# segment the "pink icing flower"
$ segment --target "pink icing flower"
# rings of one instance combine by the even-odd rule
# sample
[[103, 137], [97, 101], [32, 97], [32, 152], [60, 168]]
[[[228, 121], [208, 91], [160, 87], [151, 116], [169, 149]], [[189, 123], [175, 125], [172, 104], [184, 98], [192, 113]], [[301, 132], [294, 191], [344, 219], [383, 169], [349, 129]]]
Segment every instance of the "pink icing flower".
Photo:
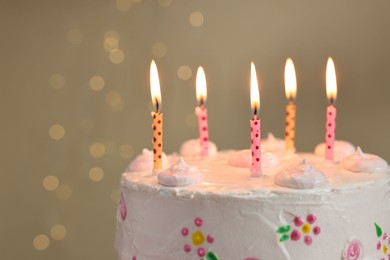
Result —
[[350, 240], [346, 245], [343, 251], [343, 255], [342, 255], [344, 260], [359, 260], [363, 259], [363, 254], [364, 252], [363, 247], [360, 241], [356, 240]]
[[316, 220], [317, 219], [315, 215], [314, 214], [310, 214], [308, 215], [307, 216], [307, 222], [311, 224], [313, 224]]
[[301, 236], [300, 232], [297, 230], [293, 230], [291, 234], [291, 239], [295, 241], [299, 240]]
[[303, 225], [304, 222], [303, 221], [301, 217], [296, 216], [294, 219], [294, 222], [295, 226], [299, 227]]

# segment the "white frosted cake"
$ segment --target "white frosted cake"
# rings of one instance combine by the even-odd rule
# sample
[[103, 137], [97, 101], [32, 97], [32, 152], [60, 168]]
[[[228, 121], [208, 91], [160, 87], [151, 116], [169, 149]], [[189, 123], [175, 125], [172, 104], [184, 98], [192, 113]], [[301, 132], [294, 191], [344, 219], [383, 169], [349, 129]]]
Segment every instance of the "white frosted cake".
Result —
[[388, 166], [385, 161], [374, 155], [366, 154], [350, 145], [339, 143], [338, 162], [326, 161], [321, 155], [321, 147], [317, 147], [314, 154], [285, 153], [275, 139], [263, 143], [265, 149], [274, 153], [262, 153], [263, 177], [255, 178], [249, 176], [250, 150], [217, 152], [215, 147], [210, 151], [211, 155], [205, 158], [191, 155], [189, 147], [184, 147], [186, 154], [182, 160], [177, 154], [163, 158], [167, 169], [156, 176], [151, 171], [151, 153], [145, 150], [130, 166], [126, 173], [122, 174], [120, 199], [117, 216], [116, 247], [121, 260], [227, 259], [238, 260], [297, 259], [301, 260], [358, 259], [390, 259], [390, 210], [390, 183]]

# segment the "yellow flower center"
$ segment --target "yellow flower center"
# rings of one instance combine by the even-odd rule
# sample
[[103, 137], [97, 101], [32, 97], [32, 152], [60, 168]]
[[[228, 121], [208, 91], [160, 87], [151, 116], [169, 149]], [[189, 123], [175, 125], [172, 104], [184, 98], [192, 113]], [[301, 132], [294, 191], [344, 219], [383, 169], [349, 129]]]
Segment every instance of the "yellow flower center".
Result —
[[200, 231], [196, 231], [196, 232], [192, 234], [192, 241], [195, 246], [198, 246], [202, 244], [205, 240], [203, 233]]
[[302, 231], [304, 234], [308, 234], [310, 232], [311, 228], [309, 224], [304, 224], [302, 227]]
[[383, 252], [386, 256], [388, 248], [384, 245], [383, 246]]

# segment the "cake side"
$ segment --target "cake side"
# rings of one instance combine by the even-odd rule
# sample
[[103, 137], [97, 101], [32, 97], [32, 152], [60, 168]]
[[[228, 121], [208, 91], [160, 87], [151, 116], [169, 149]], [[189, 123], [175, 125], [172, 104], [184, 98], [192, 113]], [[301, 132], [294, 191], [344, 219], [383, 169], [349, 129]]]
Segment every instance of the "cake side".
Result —
[[[261, 178], [249, 178], [248, 169], [229, 166], [226, 162], [228, 156], [232, 152], [225, 152], [211, 158], [190, 162], [203, 171], [203, 179], [201, 183], [184, 187], [170, 188], [159, 185], [155, 177], [146, 171], [126, 173], [122, 175], [121, 186], [121, 198], [117, 216], [117, 230], [116, 247], [122, 259], [200, 259], [205, 256], [217, 256], [221, 259], [342, 259], [343, 254], [354, 253], [350, 250], [360, 250], [360, 255], [376, 259], [387, 256], [383, 247], [387, 245], [386, 232], [390, 232], [390, 207], [389, 198], [390, 190], [388, 174], [355, 173], [342, 169], [338, 165], [324, 162], [321, 158], [310, 155], [295, 155], [287, 159], [279, 166], [266, 170], [266, 176]], [[278, 186], [273, 181], [273, 176], [287, 164], [301, 156], [306, 157], [325, 174], [329, 182], [327, 186], [319, 189], [297, 190]], [[378, 228], [383, 232], [379, 236]]]

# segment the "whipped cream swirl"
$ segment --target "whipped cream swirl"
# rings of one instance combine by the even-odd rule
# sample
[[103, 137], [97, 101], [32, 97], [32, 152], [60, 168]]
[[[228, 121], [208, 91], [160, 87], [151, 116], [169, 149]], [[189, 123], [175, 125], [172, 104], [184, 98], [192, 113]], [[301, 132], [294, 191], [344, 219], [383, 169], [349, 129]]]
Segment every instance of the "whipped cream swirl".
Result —
[[328, 182], [327, 182], [326, 178], [323, 173], [319, 171], [315, 168], [305, 159], [293, 164], [276, 174], [274, 178], [274, 182], [278, 185], [296, 189], [310, 189], [317, 188], [326, 187]]
[[[195, 157], [200, 156], [201, 152], [201, 148], [200, 141], [199, 139], [192, 139], [188, 140], [181, 145], [180, 151], [180, 155], [184, 157]], [[217, 147], [213, 142], [209, 141], [208, 143], [209, 147], [209, 155], [211, 156], [216, 154], [217, 152]]]
[[285, 149], [285, 141], [282, 139], [276, 138], [272, 133], [268, 133], [268, 135], [267, 139], [262, 139], [261, 143], [262, 147], [262, 150], [265, 152], [277, 152], [284, 151]]
[[171, 187], [178, 187], [185, 186], [198, 183], [201, 179], [202, 176], [199, 170], [195, 167], [190, 166], [185, 162], [183, 158], [180, 158], [177, 162], [167, 169], [161, 172], [157, 175], [158, 181], [160, 185]]
[[376, 155], [364, 153], [359, 146], [355, 153], [348, 157], [343, 160], [340, 164], [344, 169], [354, 172], [378, 173], [385, 173], [389, 172], [389, 167], [387, 162], [383, 159]]
[[[334, 162], [338, 162], [342, 161], [345, 157], [347, 157], [351, 155], [356, 151], [355, 146], [348, 142], [344, 141], [340, 141], [336, 140], [334, 144]], [[320, 143], [315, 147], [314, 154], [319, 155], [317, 156], [325, 157], [325, 153], [326, 145], [325, 143]]]
[[[231, 166], [245, 168], [250, 168], [250, 167], [252, 163], [251, 150], [242, 150], [235, 152], [229, 156], [228, 160], [228, 164]], [[264, 151], [261, 155], [261, 159], [262, 167], [264, 168], [268, 168], [273, 167], [279, 165], [280, 161], [279, 157], [272, 153], [264, 153]]]
[[[127, 169], [127, 171], [152, 171], [153, 167], [153, 152], [147, 149], [143, 149], [142, 154], [138, 155], [130, 164]], [[162, 165], [166, 167], [169, 163], [168, 164], [168, 159], [165, 153], [163, 153], [162, 156]]]

